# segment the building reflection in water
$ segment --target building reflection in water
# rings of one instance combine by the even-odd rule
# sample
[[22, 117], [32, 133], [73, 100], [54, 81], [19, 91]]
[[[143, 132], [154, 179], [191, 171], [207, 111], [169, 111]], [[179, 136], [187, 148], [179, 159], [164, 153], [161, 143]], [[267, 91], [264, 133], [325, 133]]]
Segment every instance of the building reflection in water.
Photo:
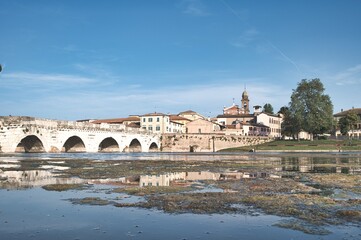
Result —
[[359, 167], [360, 163], [360, 158], [353, 158], [352, 160], [346, 157], [345, 158], [339, 157], [329, 159], [324, 157], [302, 157], [296, 156], [298, 157], [291, 157], [283, 158], [281, 163], [282, 165], [281, 171], [293, 171], [305, 173], [333, 173], [356, 174], [361, 174], [361, 168]]
[[0, 187], [3, 188], [12, 189], [25, 188], [41, 186], [52, 184], [70, 184], [83, 183], [84, 180], [77, 178], [65, 178], [57, 177], [57, 174], [52, 173], [51, 171], [43, 170], [38, 170], [16, 171], [3, 171], [2, 173], [0, 169]]
[[265, 172], [256, 172], [252, 173], [246, 172], [231, 172], [217, 173], [205, 171], [199, 172], [188, 172], [170, 173], [155, 175], [144, 175], [140, 176], [139, 185], [140, 187], [151, 186], [170, 186], [171, 183], [177, 181], [187, 181], [191, 182], [193, 181], [212, 180], [216, 181], [223, 180], [235, 179], [250, 178], [264, 178], [268, 177], [273, 178], [282, 178], [279, 176], [274, 174], [270, 174]]

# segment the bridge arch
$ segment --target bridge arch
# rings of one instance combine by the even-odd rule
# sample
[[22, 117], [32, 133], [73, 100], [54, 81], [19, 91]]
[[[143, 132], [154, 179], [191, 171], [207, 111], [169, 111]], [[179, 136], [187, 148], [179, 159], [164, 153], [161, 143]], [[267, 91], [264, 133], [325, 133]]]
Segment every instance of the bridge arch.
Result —
[[142, 146], [140, 142], [137, 138], [135, 138], [131, 140], [129, 144], [124, 150], [124, 152], [142, 152]]
[[21, 140], [17, 145], [15, 151], [16, 152], [21, 153], [19, 152], [26, 153], [33, 153], [46, 152], [42, 141], [35, 135], [29, 135], [25, 137], [21, 139]]
[[159, 151], [159, 149], [158, 145], [154, 142], [152, 142], [149, 147], [149, 152], [155, 152]]
[[99, 144], [98, 151], [101, 152], [119, 152], [120, 150], [119, 144], [118, 143], [115, 139], [111, 137], [106, 137], [108, 138], [103, 139], [101, 143]]
[[82, 139], [80, 137], [76, 136], [72, 136], [67, 139], [62, 148], [62, 152], [73, 152], [71, 153], [78, 152], [86, 152], [86, 148], [84, 143]]

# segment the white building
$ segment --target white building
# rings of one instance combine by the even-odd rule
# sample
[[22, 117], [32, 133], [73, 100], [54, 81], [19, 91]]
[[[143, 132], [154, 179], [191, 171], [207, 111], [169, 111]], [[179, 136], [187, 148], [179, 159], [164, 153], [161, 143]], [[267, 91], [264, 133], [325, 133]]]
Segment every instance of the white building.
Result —
[[179, 123], [174, 121], [171, 121], [171, 119], [170, 115], [165, 114], [161, 113], [149, 113], [151, 114], [146, 114], [141, 116], [140, 123], [142, 129], [155, 133], [161, 133], [159, 134], [168, 133], [180, 133], [184, 132], [184, 124]]
[[264, 125], [270, 128], [269, 131], [270, 131], [269, 134], [270, 137], [280, 138], [281, 136], [281, 129], [282, 117], [278, 115], [266, 113], [263, 112], [256, 115], [256, 123]]
[[[348, 137], [352, 137], [361, 139], [361, 108], [351, 108], [353, 109], [344, 110], [346, 111], [340, 110], [342, 111], [333, 115], [335, 120], [338, 122], [342, 117], [346, 117], [348, 114], [353, 112], [354, 113], [358, 116], [358, 120], [357, 123], [355, 123], [347, 134]], [[339, 127], [336, 132], [336, 136], [338, 137], [342, 136]]]

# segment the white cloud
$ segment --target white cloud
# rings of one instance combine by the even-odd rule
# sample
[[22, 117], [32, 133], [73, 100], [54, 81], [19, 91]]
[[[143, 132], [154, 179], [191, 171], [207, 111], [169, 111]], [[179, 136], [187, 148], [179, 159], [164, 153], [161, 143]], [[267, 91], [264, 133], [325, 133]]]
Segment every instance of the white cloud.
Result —
[[209, 14], [205, 6], [201, 1], [202, 0], [183, 0], [182, 5], [184, 8], [183, 13], [195, 16], [208, 16]]
[[[100, 79], [70, 75], [15, 73], [6, 75], [7, 82], [16, 81], [21, 83], [7, 94], [12, 94], [12, 100], [17, 95], [17, 100], [4, 101], [0, 102], [0, 107], [3, 115], [25, 115], [56, 119], [67, 119], [72, 120], [90, 118], [104, 118], [121, 117], [133, 114], [143, 114], [155, 111], [166, 113], [176, 113], [190, 109], [197, 111], [206, 116], [215, 116], [222, 113], [223, 107], [233, 104], [231, 99], [235, 98], [236, 103], [240, 105], [241, 97], [246, 82], [247, 90], [250, 96], [250, 106], [271, 103], [276, 111], [280, 107], [287, 104], [289, 100], [288, 91], [282, 86], [269, 85], [266, 79], [259, 78], [255, 79], [235, 77], [235, 73], [227, 71], [211, 71], [207, 73], [202, 71], [188, 75], [184, 73], [180, 78], [189, 79], [192, 74], [197, 79], [209, 79], [209, 81], [199, 84], [195, 80], [193, 84], [181, 84], [175, 85], [173, 81], [171, 86], [160, 85], [156, 88], [139, 85], [134, 81], [128, 81], [130, 84], [111, 82], [107, 86], [103, 86]], [[161, 77], [168, 79], [177, 79], [169, 73]], [[59, 86], [64, 85], [68, 88], [60, 90]], [[23, 83], [28, 83], [26, 88]], [[53, 87], [53, 83], [58, 84]]]
[[340, 86], [345, 85], [349, 85], [360, 84], [361, 82], [361, 64], [359, 64], [357, 65], [349, 68], [343, 71], [339, 72], [333, 76], [330, 77], [336, 84]]
[[97, 81], [94, 79], [75, 75], [57, 74], [42, 74], [34, 73], [18, 72], [16, 73], [8, 73], [3, 75], [2, 81], [4, 86], [9, 85], [19, 85], [17, 84], [25, 85], [23, 84], [29, 85], [36, 84], [36, 85], [43, 84], [41, 85], [63, 84], [72, 85], [87, 84], [91, 84]]
[[232, 45], [238, 48], [243, 48], [247, 46], [251, 43], [256, 40], [260, 33], [255, 29], [249, 29], [245, 31], [244, 31], [238, 38], [231, 42], [231, 46]]

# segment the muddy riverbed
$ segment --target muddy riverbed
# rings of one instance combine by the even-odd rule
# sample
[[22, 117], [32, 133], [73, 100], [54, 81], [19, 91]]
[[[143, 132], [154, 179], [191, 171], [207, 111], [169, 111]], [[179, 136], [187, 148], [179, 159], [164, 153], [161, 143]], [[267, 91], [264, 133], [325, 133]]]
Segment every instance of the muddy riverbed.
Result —
[[180, 154], [150, 153], [148, 154], [28, 154], [0, 155], [0, 235], [10, 239], [112, 239], [116, 238], [123, 239], [238, 239], [242, 238], [261, 239], [361, 239], [361, 153], [284, 154], [250, 153]]

